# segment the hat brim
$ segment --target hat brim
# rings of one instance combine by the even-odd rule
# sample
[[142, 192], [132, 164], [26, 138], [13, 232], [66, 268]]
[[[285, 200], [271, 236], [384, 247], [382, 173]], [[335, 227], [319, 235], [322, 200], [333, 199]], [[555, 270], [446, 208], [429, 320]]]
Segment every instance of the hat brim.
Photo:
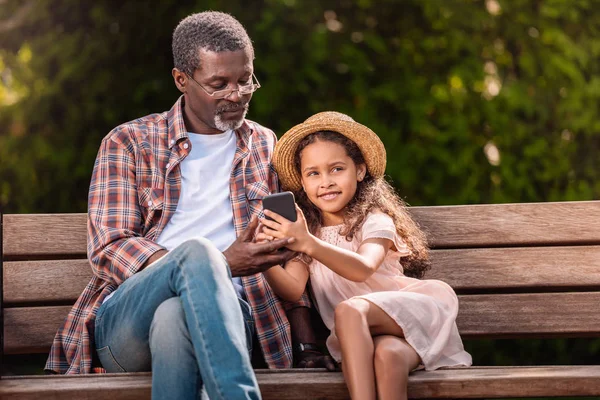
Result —
[[281, 183], [284, 190], [298, 191], [302, 188], [301, 178], [293, 163], [299, 142], [310, 134], [321, 131], [333, 131], [341, 134], [356, 143], [360, 150], [366, 163], [367, 169], [371, 176], [378, 178], [384, 176], [386, 164], [386, 153], [384, 145], [376, 134], [369, 128], [348, 118], [348, 120], [332, 117], [328, 118], [326, 114], [323, 118], [314, 119], [310, 118], [305, 122], [295, 126], [286, 132], [276, 144], [273, 159], [273, 164], [278, 174]]

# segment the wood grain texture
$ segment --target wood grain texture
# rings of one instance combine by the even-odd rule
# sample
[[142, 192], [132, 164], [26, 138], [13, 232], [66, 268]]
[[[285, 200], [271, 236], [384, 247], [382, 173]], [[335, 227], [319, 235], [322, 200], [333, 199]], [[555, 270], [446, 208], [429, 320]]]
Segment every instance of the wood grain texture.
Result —
[[[593, 396], [600, 395], [600, 366], [561, 366], [557, 367], [477, 367], [458, 369], [447, 369], [427, 372], [419, 371], [413, 372], [409, 379], [408, 394], [410, 398], [422, 399], [429, 398], [490, 398], [513, 397], [564, 396]], [[150, 398], [151, 377], [149, 373], [119, 374], [64, 376], [6, 377], [0, 381], [0, 398], [8, 400], [26, 400], [43, 398], [48, 400], [69, 399], [122, 400]], [[348, 399], [348, 394], [341, 373], [318, 370], [295, 370], [265, 371], [257, 370], [257, 378], [264, 400], [335, 399]]]
[[[579, 336], [600, 335], [600, 313], [597, 313], [597, 307], [600, 302], [600, 292], [578, 292], [572, 293], [503, 294], [499, 295], [459, 295], [460, 307], [457, 323], [461, 335], [466, 338], [521, 337], [536, 337], [557, 336], [574, 337]], [[55, 306], [53, 307], [21, 307], [5, 309], [5, 351], [9, 354], [22, 354], [48, 351], [55, 333], [70, 310], [70, 306]]]
[[79, 254], [85, 257], [87, 251], [86, 246], [86, 229], [87, 214], [80, 213], [74, 214], [9, 214], [3, 215], [4, 230], [3, 235], [4, 257], [47, 256], [52, 256], [68, 254], [72, 255]]
[[419, 223], [428, 233], [432, 247], [445, 248], [491, 247], [514, 246], [600, 244], [600, 201], [581, 202], [531, 203], [510, 204], [415, 207], [410, 208], [411, 213]]
[[52, 342], [55, 334], [70, 310], [72, 306], [50, 306], [48, 307], [36, 307], [8, 308], [4, 309], [4, 349], [6, 354], [18, 354], [41, 353], [49, 351]]
[[[446, 248], [493, 247], [511, 246], [566, 245], [600, 244], [600, 201], [581, 202], [531, 203], [508, 204], [412, 207], [411, 212], [419, 223], [428, 233], [432, 247]], [[5, 257], [40, 255], [86, 254], [86, 214], [4, 214], [4, 249]]]
[[[481, 249], [436, 250], [432, 252], [432, 270], [428, 272], [426, 279], [441, 279], [449, 284], [456, 290], [467, 290], [472, 291], [501, 289], [508, 290], [512, 289], [561, 290], [577, 288], [581, 290], [600, 288], [600, 246], [576, 246], [568, 247]], [[4, 262], [4, 301], [9, 306], [16, 303], [23, 305], [29, 303], [52, 302], [74, 303], [92, 277], [92, 271], [87, 259], [73, 260]]]
[[570, 247], [544, 247], [485, 249], [434, 250], [431, 254], [432, 269], [426, 273], [425, 279], [440, 279], [451, 285], [456, 290], [474, 290], [515, 289], [560, 290], [576, 288], [582, 290], [600, 288], [600, 246], [574, 246]]
[[463, 337], [530, 337], [561, 336], [581, 336], [600, 335], [600, 314], [597, 310], [600, 303], [600, 292], [575, 292], [571, 293], [502, 294], [498, 295], [467, 295], [459, 296], [460, 305], [457, 323], [460, 332]]
[[35, 261], [11, 262], [4, 262], [4, 299], [5, 305], [47, 302], [69, 302], [74, 303], [90, 280], [93, 274], [89, 262], [85, 259], [77, 260]]
[[[600, 335], [600, 314], [596, 312], [600, 299], [600, 206], [600, 201], [431, 207], [415, 207], [410, 210], [431, 238], [433, 268], [427, 277], [445, 280], [457, 290], [474, 291], [512, 290], [525, 291], [564, 290], [560, 293], [481, 294], [459, 296], [460, 308], [457, 323], [462, 336], [466, 338], [572, 336]], [[5, 260], [48, 259], [71, 256], [80, 260], [32, 261], [4, 261], [4, 300], [9, 307], [4, 310], [5, 352], [10, 354], [47, 353], [57, 330], [70, 310], [71, 306], [10, 307], [29, 303], [74, 302], [92, 275], [86, 259], [86, 214], [3, 215], [3, 244]], [[409, 385], [409, 397], [414, 398], [488, 398], [556, 396], [600, 396], [600, 366], [572, 366], [568, 367], [480, 367], [412, 373]], [[3, 377], [0, 381], [0, 399], [137, 399], [150, 397], [150, 374], [108, 374], [99, 376]], [[348, 399], [348, 394], [341, 374], [307, 370], [259, 371], [257, 375], [264, 399]], [[574, 289], [585, 292], [567, 292]]]

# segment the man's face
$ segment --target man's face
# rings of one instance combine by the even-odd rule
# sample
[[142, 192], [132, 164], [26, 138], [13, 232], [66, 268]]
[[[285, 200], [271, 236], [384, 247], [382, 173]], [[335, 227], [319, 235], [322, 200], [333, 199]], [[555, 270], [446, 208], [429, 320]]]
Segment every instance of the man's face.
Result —
[[253, 64], [249, 50], [244, 50], [216, 52], [200, 49], [200, 67], [194, 71], [193, 80], [184, 75], [185, 80], [183, 85], [185, 96], [187, 119], [193, 123], [186, 128], [191, 129], [194, 125], [196, 130], [203, 130], [207, 132], [195, 132], [200, 133], [221, 132], [240, 127], [248, 110], [248, 104], [252, 96], [251, 94], [241, 96], [236, 90], [225, 98], [217, 99], [207, 94], [226, 89], [234, 89], [252, 82]]

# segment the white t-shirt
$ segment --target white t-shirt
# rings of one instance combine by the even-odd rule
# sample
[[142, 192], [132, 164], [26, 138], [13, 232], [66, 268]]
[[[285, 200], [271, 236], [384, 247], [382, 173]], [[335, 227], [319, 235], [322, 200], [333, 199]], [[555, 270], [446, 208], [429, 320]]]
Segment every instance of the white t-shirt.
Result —
[[[203, 237], [209, 240], [221, 251], [229, 247], [235, 240], [236, 236], [233, 218], [233, 211], [230, 198], [230, 177], [237, 144], [235, 132], [231, 130], [220, 134], [208, 135], [189, 133], [191, 148], [189, 154], [179, 165], [181, 172], [181, 191], [176, 211], [157, 239], [157, 243], [170, 251], [187, 240], [198, 237]], [[234, 283], [240, 286], [235, 289], [242, 298], [241, 280], [234, 278]], [[105, 302], [112, 296], [113, 292], [106, 297]]]
[[189, 138], [191, 145], [190, 153], [179, 165], [181, 172], [181, 192], [176, 211], [158, 238], [157, 243], [170, 251], [187, 240], [198, 237], [203, 237], [209, 240], [221, 251], [229, 247], [236, 239], [230, 195], [230, 178], [233, 160], [236, 149], [236, 136], [232, 130], [219, 134], [207, 135], [190, 133]]

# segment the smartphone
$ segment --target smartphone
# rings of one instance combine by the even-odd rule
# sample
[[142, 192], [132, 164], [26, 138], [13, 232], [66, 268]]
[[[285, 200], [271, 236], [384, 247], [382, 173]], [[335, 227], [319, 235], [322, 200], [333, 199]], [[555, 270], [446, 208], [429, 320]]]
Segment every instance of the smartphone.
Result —
[[[295, 205], [295, 201], [293, 193], [288, 191], [269, 195], [263, 198], [263, 209], [266, 209], [276, 213], [290, 221], [295, 223], [297, 216]], [[268, 219], [272, 219], [266, 216], [264, 216]]]

